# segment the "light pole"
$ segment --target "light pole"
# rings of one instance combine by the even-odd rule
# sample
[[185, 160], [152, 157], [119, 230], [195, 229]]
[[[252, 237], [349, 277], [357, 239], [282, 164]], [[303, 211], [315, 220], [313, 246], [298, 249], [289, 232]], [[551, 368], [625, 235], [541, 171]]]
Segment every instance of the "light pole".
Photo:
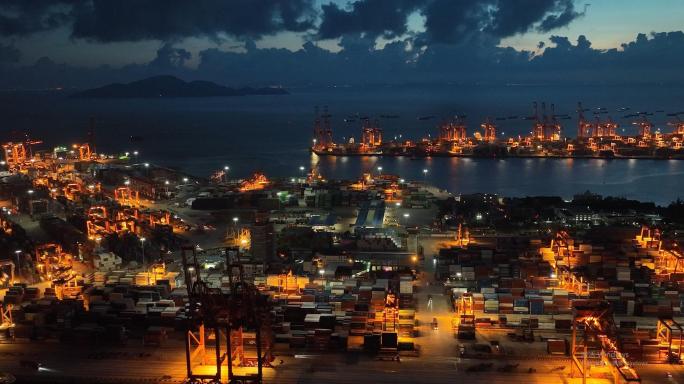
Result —
[[140, 240], [141, 244], [142, 258], [142, 264], [144, 270], [145, 268], [145, 248], [144, 246], [146, 239], [145, 237], [141, 237]]
[[424, 170], [423, 168], [424, 182], [426, 182], [426, 178], [428, 173], [428, 169], [426, 167]]
[[382, 175], [383, 168], [382, 166], [378, 166], [377, 169], [379, 173], [379, 175]]
[[17, 249], [19, 250], [15, 250], [15, 255], [17, 263], [17, 270], [19, 275], [21, 272], [20, 253], [21, 255], [22, 251], [23, 250]]

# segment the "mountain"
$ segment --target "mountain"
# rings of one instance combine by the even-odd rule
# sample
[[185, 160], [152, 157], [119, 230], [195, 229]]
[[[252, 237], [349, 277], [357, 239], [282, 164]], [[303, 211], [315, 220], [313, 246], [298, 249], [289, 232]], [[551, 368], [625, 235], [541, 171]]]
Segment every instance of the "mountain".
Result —
[[187, 97], [224, 97], [254, 95], [276, 95], [289, 94], [285, 89], [268, 87], [264, 88], [230, 88], [207, 81], [196, 81], [186, 82], [173, 76], [156, 76], [124, 84], [116, 83], [75, 93], [70, 97], [79, 98], [164, 98]]

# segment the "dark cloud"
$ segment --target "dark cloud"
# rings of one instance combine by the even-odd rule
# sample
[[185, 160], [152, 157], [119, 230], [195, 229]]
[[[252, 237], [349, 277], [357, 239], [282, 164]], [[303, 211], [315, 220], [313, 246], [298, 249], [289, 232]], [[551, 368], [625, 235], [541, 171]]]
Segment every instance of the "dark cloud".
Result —
[[544, 17], [544, 18], [537, 28], [541, 32], [548, 32], [552, 30], [566, 26], [575, 19], [584, 15], [590, 4], [585, 4], [582, 12], [576, 11], [572, 0], [567, 0], [565, 1], [558, 1], [554, 3], [555, 12]]
[[0, 3], [0, 36], [19, 36], [64, 27], [70, 28], [72, 37], [104, 42], [137, 41], [148, 40], [177, 41], [189, 37], [208, 37], [214, 39], [230, 36], [242, 39], [254, 39], [284, 31], [309, 32], [317, 39], [337, 38], [348, 35], [360, 35], [371, 38], [404, 38], [408, 31], [408, 18], [415, 13], [424, 15], [426, 31], [415, 40], [418, 45], [437, 43], [458, 44], [483, 38], [475, 36], [485, 34], [492, 41], [534, 29], [545, 32], [565, 26], [584, 13], [575, 10], [574, 0], [356, 0], [346, 6], [330, 3], [317, 7], [315, 0], [48, 0], [5, 0]]
[[349, 34], [364, 34], [371, 37], [383, 36], [389, 38], [400, 36], [407, 32], [407, 20], [409, 15], [424, 5], [425, 0], [361, 0], [353, 2], [347, 9], [342, 8], [336, 4], [330, 3], [322, 6], [321, 22], [318, 28], [318, 37], [322, 39], [337, 38]]
[[72, 27], [72, 36], [104, 42], [158, 39], [164, 41], [188, 37], [205, 36], [215, 38], [223, 34], [239, 37], [258, 37], [284, 31], [306, 31], [314, 26], [316, 14], [311, 0], [98, 0], [3, 0], [0, 4], [0, 36], [19, 36], [68, 26]]
[[5, 66], [0, 81], [0, 88], [91, 87], [113, 82], [125, 82], [160, 74], [172, 74], [188, 80], [203, 79], [236, 86], [281, 84], [288, 87], [306, 85], [408, 83], [500, 84], [504, 83], [563, 84], [606, 84], [673, 83], [684, 84], [680, 69], [684, 64], [684, 32], [640, 34], [635, 40], [622, 45], [622, 49], [594, 49], [589, 39], [580, 35], [575, 42], [564, 36], [552, 36], [539, 53], [492, 45], [490, 38], [483, 34], [475, 35], [467, 41], [447, 44], [437, 43], [417, 48], [410, 37], [387, 44], [381, 49], [375, 48], [374, 39], [363, 34], [344, 35], [340, 41], [341, 51], [335, 52], [318, 47], [315, 42], [308, 42], [296, 51], [273, 48], [259, 48], [249, 39], [240, 51], [223, 51], [214, 48], [199, 52], [199, 66], [195, 69], [185, 66], [191, 55], [182, 48], [168, 44], [161, 46], [151, 63], [114, 68], [106, 66], [95, 68], [83, 68], [57, 63], [45, 58], [30, 66]]
[[0, 65], [5, 64], [9, 64], [18, 62], [21, 57], [21, 52], [15, 47], [11, 45], [4, 45], [0, 44]]
[[5, 36], [22, 36], [37, 32], [55, 29], [69, 23], [71, 19], [70, 13], [73, 5], [79, 0], [3, 0], [0, 4], [0, 35]]
[[314, 15], [312, 0], [189, 0], [92, 0], [90, 4], [75, 8], [74, 17], [73, 36], [106, 42], [119, 41], [133, 41], [155, 39], [167, 41], [192, 36], [205, 36], [216, 38], [223, 34], [239, 37], [258, 37], [284, 31], [304, 31], [313, 27]]
[[426, 19], [426, 29], [423, 43], [428, 44], [432, 42], [441, 43], [458, 43], [472, 41], [476, 35], [486, 34], [498, 39], [524, 33], [531, 30], [548, 31], [565, 26], [585, 13], [576, 12], [573, 0], [463, 0], [459, 1], [447, 0], [429, 0], [422, 12]]

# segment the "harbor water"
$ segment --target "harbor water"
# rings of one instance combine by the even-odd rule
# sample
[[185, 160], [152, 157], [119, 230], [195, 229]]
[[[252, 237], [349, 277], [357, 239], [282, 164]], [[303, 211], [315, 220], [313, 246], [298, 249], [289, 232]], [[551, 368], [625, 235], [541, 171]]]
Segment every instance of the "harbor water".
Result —
[[614, 86], [582, 85], [562, 87], [539, 85], [473, 86], [447, 85], [407, 85], [403, 86], [331, 87], [292, 88], [290, 95], [213, 98], [96, 100], [70, 99], [62, 93], [0, 93], [0, 139], [7, 140], [12, 131], [29, 132], [33, 138], [44, 140], [45, 148], [84, 141], [90, 116], [96, 120], [95, 140], [99, 152], [140, 151], [140, 159], [178, 168], [203, 177], [228, 164], [232, 177], [244, 177], [258, 169], [273, 177], [293, 177], [301, 174], [299, 167], [317, 164], [322, 174], [329, 178], [357, 178], [367, 171], [397, 174], [406, 179], [423, 180], [454, 193], [488, 192], [506, 196], [557, 195], [565, 198], [586, 191], [666, 204], [684, 195], [684, 160], [528, 159], [429, 158], [317, 157], [308, 151], [311, 140], [314, 105], [327, 105], [331, 113], [335, 141], [359, 138], [361, 117], [378, 118], [386, 139], [435, 136], [440, 121], [456, 114], [465, 114], [469, 136], [487, 116], [496, 121], [499, 133], [507, 136], [528, 135], [532, 123], [522, 118], [531, 114], [532, 101], [554, 103], [557, 114], [569, 114], [573, 119], [561, 120], [565, 135], [575, 136], [577, 122], [575, 112], [578, 101], [582, 101], [590, 116], [611, 117], [619, 123], [621, 134], [634, 134], [633, 118], [623, 116], [641, 111], [654, 113], [649, 118], [661, 132], [670, 132], [668, 113], [684, 111], [684, 86]]

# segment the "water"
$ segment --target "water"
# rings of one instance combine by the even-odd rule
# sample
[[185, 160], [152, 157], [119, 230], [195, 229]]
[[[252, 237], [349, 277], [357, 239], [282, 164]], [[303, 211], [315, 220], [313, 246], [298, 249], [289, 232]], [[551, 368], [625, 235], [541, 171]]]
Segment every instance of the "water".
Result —
[[[547, 159], [473, 159], [439, 158], [413, 160], [406, 158], [317, 158], [306, 151], [311, 139], [313, 105], [328, 105], [333, 116], [333, 127], [336, 141], [359, 135], [359, 121], [345, 123], [343, 118], [353, 116], [400, 115], [398, 119], [380, 119], [386, 138], [397, 136], [416, 138], [435, 133], [439, 120], [455, 114], [466, 114], [470, 134], [485, 117], [530, 116], [533, 99], [555, 104], [557, 113], [569, 113], [574, 119], [561, 121], [567, 134], [573, 137], [576, 130], [575, 104], [581, 99], [586, 107], [606, 107], [628, 134], [636, 130], [623, 115], [639, 111], [655, 112], [650, 118], [663, 132], [669, 132], [666, 113], [684, 110], [684, 88], [672, 86], [642, 86], [636, 87], [604, 86], [428, 86], [409, 85], [405, 86], [307, 88], [293, 89], [288, 96], [159, 100], [76, 100], [53, 94], [0, 94], [0, 113], [3, 117], [0, 135], [4, 140], [11, 130], [27, 131], [50, 146], [83, 141], [90, 116], [97, 119], [96, 139], [98, 152], [140, 150], [142, 160], [173, 166], [198, 175], [206, 175], [228, 164], [234, 177], [243, 177], [258, 169], [272, 176], [287, 177], [300, 174], [299, 166], [318, 163], [323, 175], [330, 178], [357, 178], [364, 172], [382, 166], [383, 172], [397, 174], [407, 179], [425, 180], [455, 193], [487, 192], [510, 196], [539, 195], [559, 195], [567, 198], [587, 190], [607, 195], [620, 196], [665, 204], [682, 196], [684, 161]], [[495, 122], [507, 136], [528, 133], [531, 122], [517, 119]], [[144, 137], [143, 141], [130, 143], [131, 135]], [[416, 117], [434, 115], [437, 119], [420, 121]], [[631, 107], [628, 112], [616, 112], [619, 107]]]

